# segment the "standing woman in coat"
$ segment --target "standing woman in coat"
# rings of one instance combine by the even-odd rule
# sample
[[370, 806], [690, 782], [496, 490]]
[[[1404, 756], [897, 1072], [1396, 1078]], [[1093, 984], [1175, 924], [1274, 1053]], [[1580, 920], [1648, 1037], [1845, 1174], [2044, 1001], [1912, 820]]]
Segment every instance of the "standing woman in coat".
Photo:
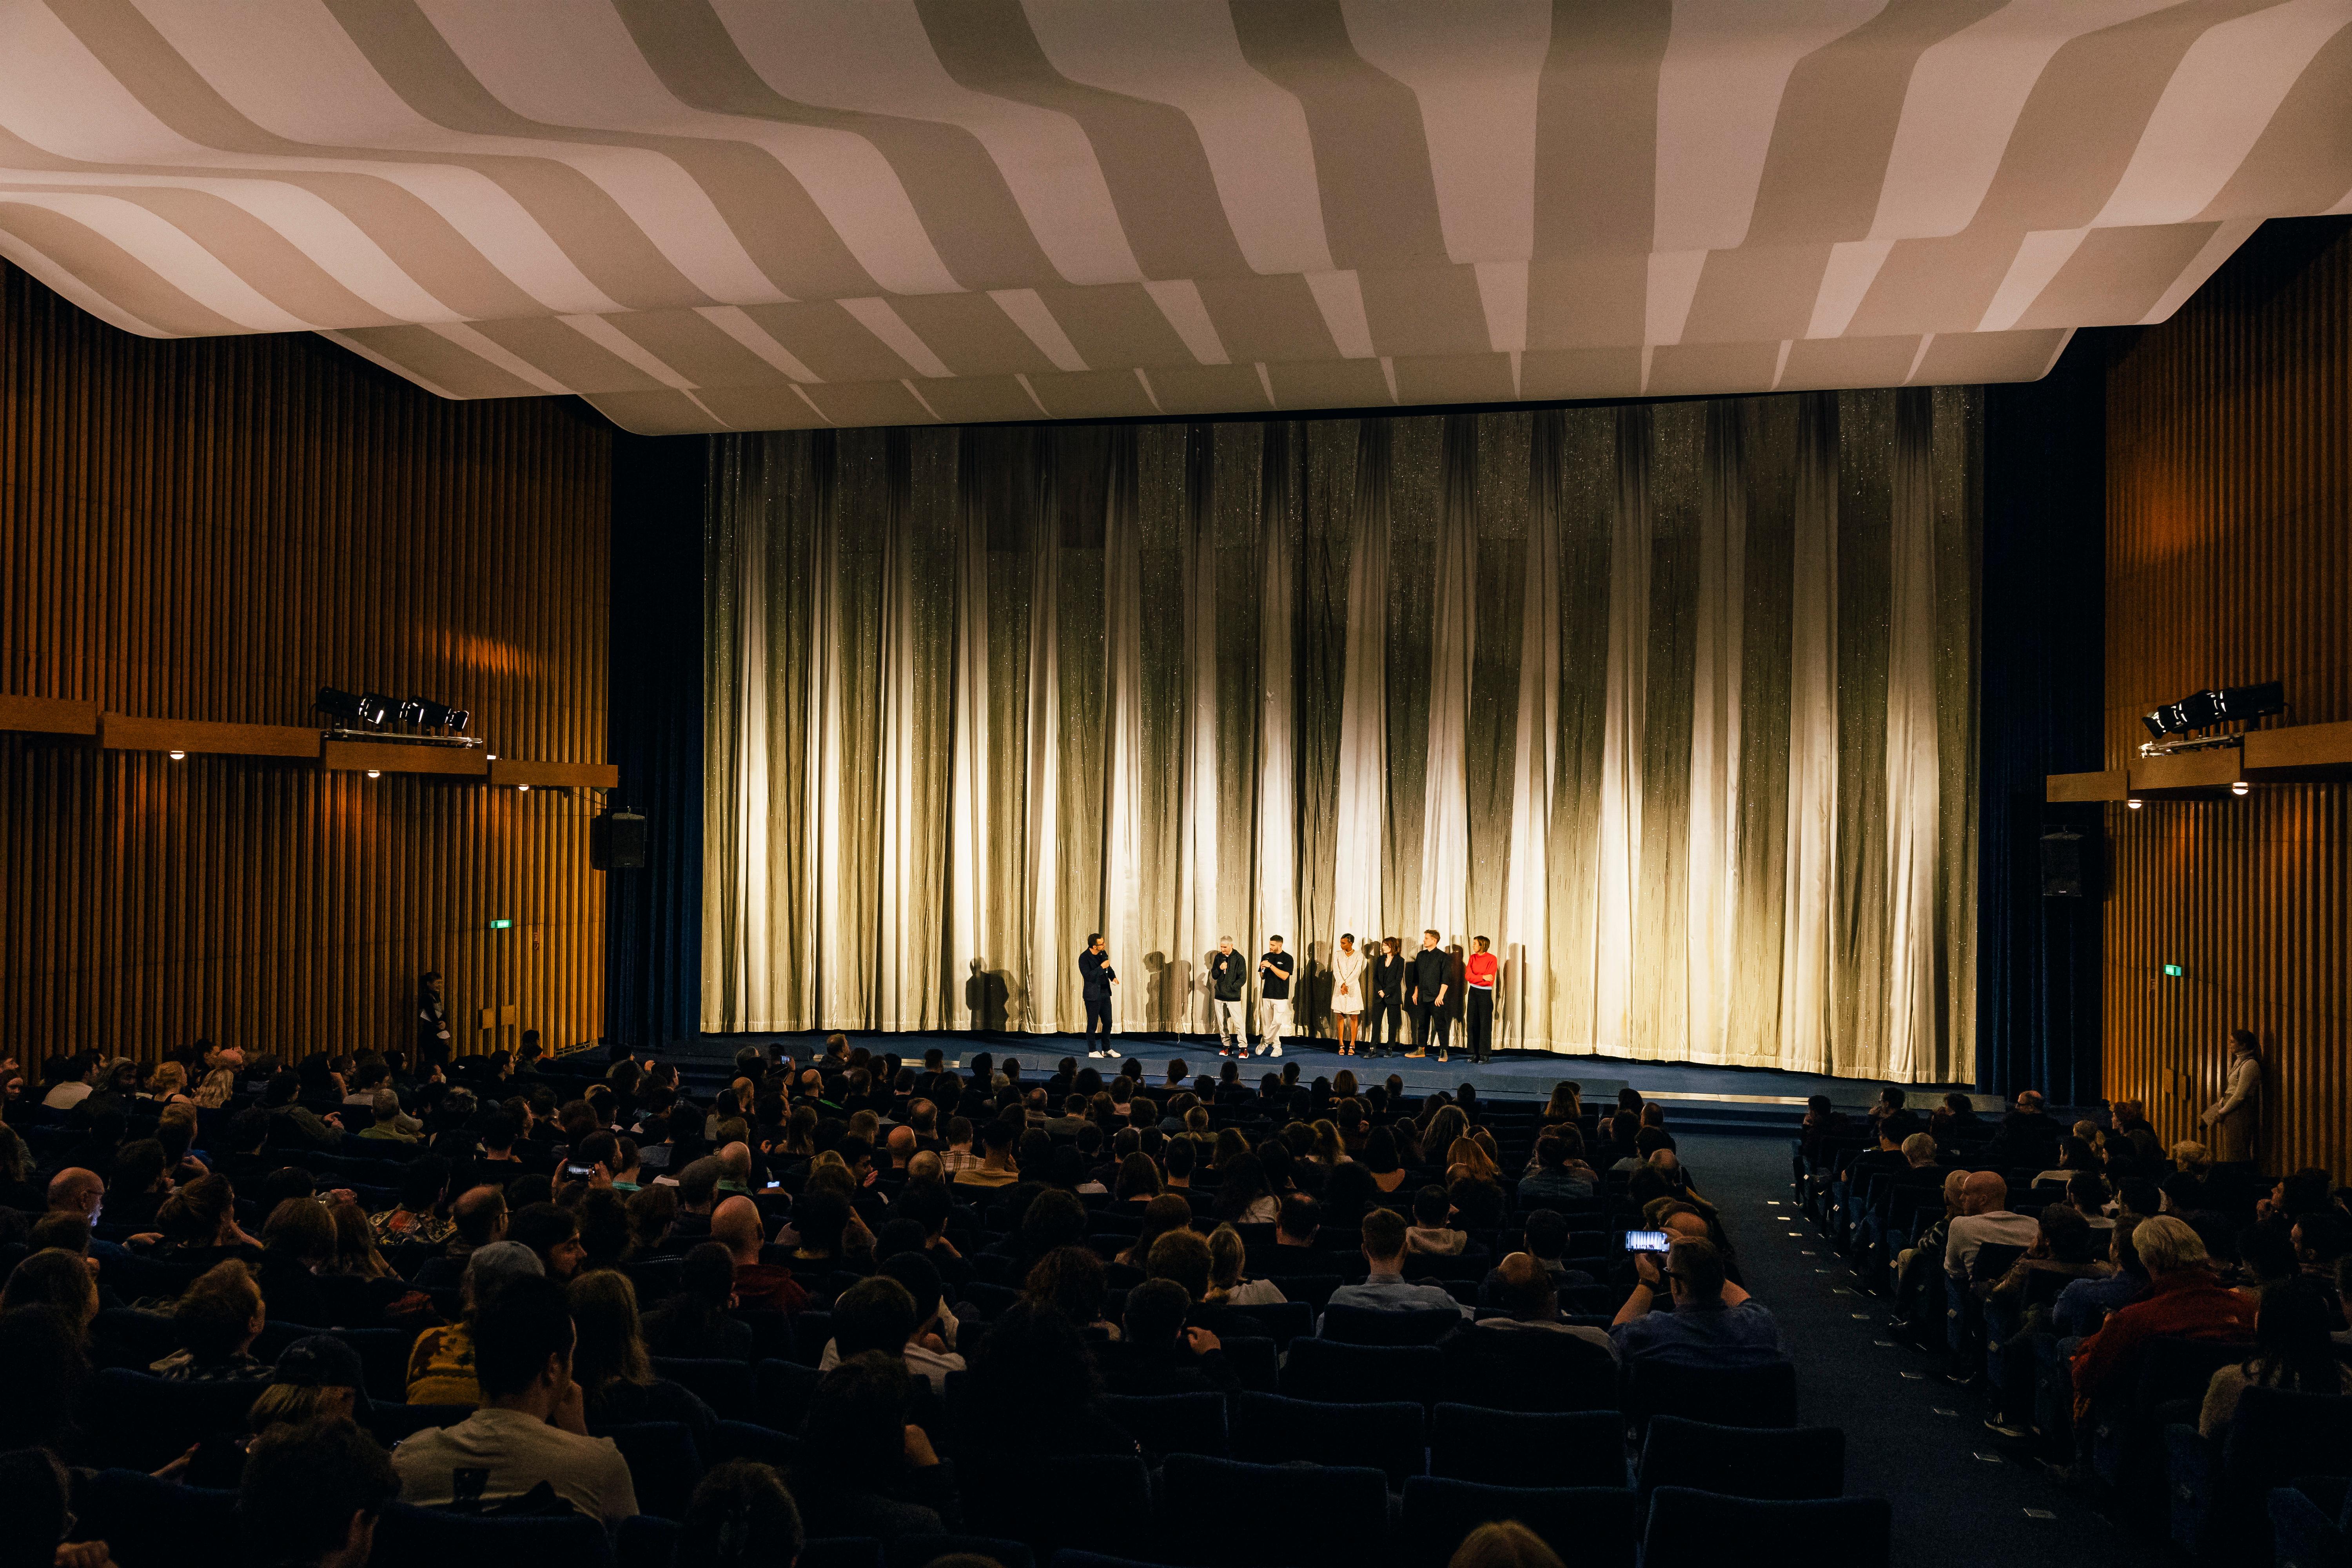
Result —
[[1352, 933], [1342, 934], [1338, 952], [1333, 955], [1331, 1006], [1339, 1055], [1345, 1057], [1356, 1054], [1359, 1024], [1364, 1010], [1366, 957], [1357, 949]]
[[2262, 1108], [2262, 1072], [2258, 1041], [2252, 1030], [2232, 1030], [2225, 1091], [2203, 1114], [2202, 1121], [2212, 1131], [2209, 1141], [2212, 1161], [2218, 1165], [2240, 1165], [2251, 1168], [2256, 1158]]

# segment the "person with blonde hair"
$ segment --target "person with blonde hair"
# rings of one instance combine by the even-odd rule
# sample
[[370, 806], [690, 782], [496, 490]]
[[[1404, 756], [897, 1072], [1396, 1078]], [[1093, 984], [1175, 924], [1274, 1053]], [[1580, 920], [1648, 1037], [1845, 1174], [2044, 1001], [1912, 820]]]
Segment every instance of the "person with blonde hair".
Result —
[[2212, 1160], [2207, 1146], [2196, 1141], [2183, 1140], [2173, 1144], [2169, 1152], [2171, 1158], [2179, 1170], [2203, 1180], [2210, 1176]]
[[1469, 1533], [1449, 1561], [1448, 1568], [1563, 1568], [1562, 1560], [1528, 1527], [1516, 1520], [1486, 1522]]
[[186, 1071], [183, 1065], [175, 1061], [166, 1061], [158, 1065], [149, 1078], [144, 1097], [159, 1106], [188, 1101]]
[[223, 1066], [214, 1068], [207, 1072], [192, 1098], [200, 1108], [215, 1110], [224, 1108], [236, 1092], [236, 1076], [233, 1068]]
[[2150, 1280], [2146, 1297], [2113, 1311], [2096, 1331], [2082, 1342], [2071, 1365], [2077, 1400], [2088, 1401], [2107, 1391], [2134, 1388], [2147, 1342], [2159, 1337], [2222, 1341], [2251, 1341], [2254, 1336], [2256, 1304], [2221, 1285], [2198, 1232], [2179, 1217], [2162, 1214], [2142, 1220], [2132, 1234], [2132, 1246]]
[[564, 1290], [575, 1330], [572, 1376], [582, 1391], [585, 1419], [597, 1427], [648, 1422], [676, 1422], [685, 1426], [702, 1453], [714, 1450], [718, 1416], [703, 1400], [683, 1385], [656, 1373], [646, 1341], [634, 1282], [619, 1270], [596, 1270], [576, 1277]]
[[1208, 1303], [1237, 1307], [1278, 1304], [1288, 1300], [1279, 1286], [1270, 1279], [1245, 1278], [1246, 1247], [1233, 1224], [1220, 1224], [1208, 1238], [1209, 1258], [1209, 1288], [1205, 1300]]

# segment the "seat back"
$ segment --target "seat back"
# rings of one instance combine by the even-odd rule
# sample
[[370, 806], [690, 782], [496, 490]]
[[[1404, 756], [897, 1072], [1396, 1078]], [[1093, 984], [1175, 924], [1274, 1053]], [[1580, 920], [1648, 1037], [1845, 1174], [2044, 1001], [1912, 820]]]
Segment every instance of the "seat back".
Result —
[[116, 1368], [101, 1370], [91, 1384], [89, 1410], [93, 1450], [103, 1462], [148, 1472], [162, 1467], [205, 1437], [243, 1430], [250, 1405], [266, 1384], [258, 1381], [180, 1382]]
[[623, 1521], [614, 1535], [614, 1551], [615, 1568], [670, 1568], [676, 1554], [676, 1543], [681, 1527], [673, 1521], [640, 1514]]
[[655, 1373], [679, 1384], [700, 1396], [722, 1420], [756, 1420], [759, 1413], [759, 1386], [752, 1366], [740, 1361], [721, 1359], [651, 1358]]
[[1566, 1561], [1588, 1568], [1633, 1568], [1638, 1508], [1633, 1493], [1623, 1488], [1519, 1488], [1440, 1478], [1415, 1478], [1405, 1485], [1402, 1518], [1405, 1563], [1439, 1564], [1445, 1563], [1471, 1531], [1486, 1523], [1515, 1520], [1531, 1530]]
[[[967, 1484], [963, 1491], [967, 1521], [975, 1530], [1024, 1541], [1042, 1554], [1066, 1548], [1139, 1557], [1153, 1555], [1150, 1480], [1141, 1458], [1125, 1456], [1068, 1456], [1047, 1460], [1054, 1485], [1046, 1488], [1007, 1477], [1005, 1484]], [[1186, 1456], [1171, 1456], [1171, 1466], [1182, 1462]]]
[[1656, 1415], [1677, 1415], [1718, 1425], [1756, 1427], [1789, 1427], [1796, 1426], [1796, 1384], [1794, 1364], [1785, 1362], [1750, 1368], [1722, 1369], [1685, 1366], [1643, 1359], [1632, 1362], [1627, 1367], [1623, 1407], [1630, 1417], [1643, 1422]]
[[990, 1559], [1003, 1568], [1035, 1568], [1036, 1557], [1025, 1544], [1010, 1539], [957, 1534], [909, 1534], [887, 1542], [884, 1553], [885, 1568], [922, 1568], [942, 1557], [956, 1555], [974, 1555]]
[[1349, 1344], [1318, 1338], [1296, 1340], [1281, 1373], [1280, 1392], [1292, 1398], [1342, 1404], [1381, 1403], [1408, 1399], [1426, 1405], [1434, 1404], [1443, 1392], [1444, 1367], [1443, 1352], [1434, 1346], [1377, 1347]]
[[736, 1459], [754, 1460], [783, 1470], [797, 1459], [801, 1447], [799, 1436], [751, 1423], [723, 1420], [718, 1423], [714, 1437], [715, 1450], [708, 1458], [712, 1466]]
[[1246, 1392], [1235, 1397], [1233, 1409], [1234, 1458], [1267, 1465], [1303, 1460], [1318, 1465], [1374, 1468], [1382, 1471], [1391, 1490], [1402, 1488], [1407, 1479], [1423, 1473], [1425, 1462], [1425, 1410], [1420, 1403], [1330, 1404]]
[[881, 1568], [882, 1542], [877, 1537], [817, 1537], [807, 1541], [793, 1568]]
[[2224, 1480], [2231, 1489], [2256, 1502], [2278, 1477], [2352, 1477], [2352, 1395], [2301, 1394], [2251, 1384], [2243, 1390], [2224, 1446]]
[[595, 1434], [612, 1439], [628, 1463], [639, 1512], [672, 1520], [682, 1519], [704, 1468], [691, 1434], [683, 1424], [673, 1422], [644, 1422], [600, 1427]]
[[613, 1560], [603, 1522], [576, 1513], [541, 1517], [487, 1518], [422, 1509], [395, 1502], [380, 1518], [369, 1568], [510, 1568], [521, 1563], [563, 1563], [567, 1568], [608, 1568]]
[[1432, 1345], [1460, 1327], [1463, 1321], [1459, 1312], [1449, 1309], [1419, 1309], [1394, 1310], [1337, 1303], [1325, 1308], [1320, 1331], [1321, 1338], [1345, 1343], [1377, 1346]]
[[755, 1402], [753, 1417], [759, 1424], [782, 1432], [797, 1433], [822, 1375], [813, 1367], [793, 1361], [769, 1359], [758, 1363], [754, 1371]]
[[118, 1468], [98, 1471], [74, 1492], [81, 1539], [107, 1542], [109, 1557], [120, 1568], [237, 1568], [243, 1561], [236, 1509], [237, 1491], [182, 1486], [156, 1479], [142, 1471]]
[[1806, 1561], [1819, 1555], [1825, 1542], [1835, 1542], [1839, 1568], [1888, 1568], [1891, 1552], [1891, 1507], [1884, 1499], [1772, 1500], [1730, 1498], [1679, 1487], [1663, 1487], [1651, 1495], [1642, 1548], [1642, 1568], [1719, 1568], [1728, 1543], [1736, 1543], [1742, 1560], [1760, 1562]]
[[1269, 1338], [1255, 1336], [1223, 1337], [1222, 1348], [1224, 1357], [1245, 1389], [1272, 1393], [1279, 1387], [1280, 1360], [1275, 1342]]
[[1222, 1394], [1206, 1392], [1158, 1395], [1108, 1396], [1102, 1401], [1106, 1413], [1135, 1439], [1150, 1459], [1157, 1460], [1171, 1453], [1190, 1453], [1221, 1458], [1230, 1455], [1225, 1397]]
[[1832, 1499], [1843, 1495], [1844, 1433], [1836, 1427], [1762, 1429], [1717, 1425], [1658, 1414], [1648, 1424], [1637, 1468], [1637, 1489], [1645, 1499], [1662, 1486], [1685, 1487], [1721, 1495], [1763, 1500]]
[[1556, 1413], [1499, 1411], [1464, 1404], [1442, 1403], [1434, 1406], [1430, 1429], [1429, 1470], [1433, 1476], [1512, 1487], [1554, 1486], [1622, 1488], [1626, 1482], [1623, 1417], [1615, 1410]]
[[1387, 1517], [1386, 1479], [1374, 1468], [1256, 1464], [1176, 1454], [1165, 1465], [1155, 1545], [1180, 1563], [1209, 1565], [1233, 1563], [1238, 1549], [1256, 1568], [1324, 1568], [1324, 1564], [1373, 1563], [1385, 1558]]

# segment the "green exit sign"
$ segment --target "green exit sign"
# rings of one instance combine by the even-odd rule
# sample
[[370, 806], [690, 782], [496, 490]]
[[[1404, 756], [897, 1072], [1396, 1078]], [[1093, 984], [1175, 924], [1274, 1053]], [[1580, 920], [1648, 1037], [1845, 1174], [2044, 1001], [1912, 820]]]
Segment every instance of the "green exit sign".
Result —
[[495, 931], [509, 929], [514, 922], [509, 919], [493, 919], [488, 923], [488, 928]]
[[2169, 978], [2182, 978], [2186, 973], [2182, 965], [2175, 963], [2166, 963], [2161, 966], [2161, 972], [2164, 976]]

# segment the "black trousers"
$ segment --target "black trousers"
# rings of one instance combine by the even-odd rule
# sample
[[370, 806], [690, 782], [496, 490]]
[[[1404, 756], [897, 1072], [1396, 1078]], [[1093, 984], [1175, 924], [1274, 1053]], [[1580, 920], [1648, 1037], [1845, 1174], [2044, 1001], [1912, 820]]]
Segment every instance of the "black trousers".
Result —
[[1493, 989], [1475, 987], [1467, 988], [1465, 999], [1467, 1042], [1472, 1059], [1482, 1063], [1488, 1060], [1491, 1047], [1494, 1004]]
[[[1402, 1005], [1396, 999], [1375, 997], [1364, 1016], [1363, 1028], [1365, 1046], [1370, 1047], [1385, 1041], [1390, 1047], [1402, 1047], [1404, 1039]], [[1370, 1054], [1384, 1054], [1375, 1049]]]
[[1419, 1049], [1446, 1050], [1450, 1013], [1432, 1001], [1423, 1001], [1412, 1004], [1413, 1042]]
[[1091, 1043], [1098, 1033], [1106, 1047], [1111, 1033], [1112, 1013], [1110, 1001], [1107, 998], [1084, 998], [1087, 1016], [1086, 1037]]

